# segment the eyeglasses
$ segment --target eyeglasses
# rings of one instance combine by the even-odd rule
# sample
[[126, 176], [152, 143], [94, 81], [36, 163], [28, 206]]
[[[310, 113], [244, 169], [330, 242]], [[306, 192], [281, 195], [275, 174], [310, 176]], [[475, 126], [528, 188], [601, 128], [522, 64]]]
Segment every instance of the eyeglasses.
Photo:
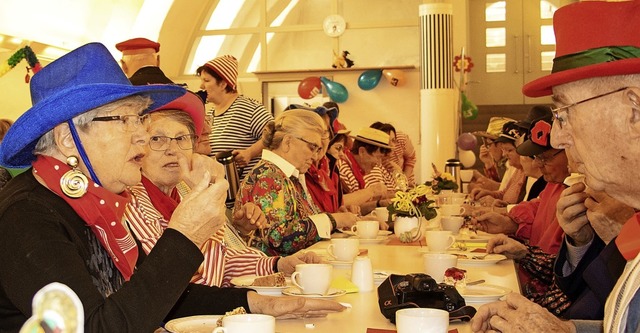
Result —
[[121, 121], [124, 127], [125, 131], [134, 132], [140, 125], [148, 125], [150, 117], [148, 113], [143, 115], [120, 115], [110, 116], [94, 117], [91, 121], [106, 121], [104, 122], [113, 121]]
[[534, 160], [542, 164], [543, 165], [545, 165], [551, 162], [555, 157], [556, 156], [563, 152], [565, 150], [558, 150], [558, 151], [549, 156], [545, 157], [541, 154], [537, 155], [534, 156]]
[[615, 90], [585, 99], [571, 104], [552, 109], [551, 111], [555, 119], [557, 120], [561, 130], [565, 124], [567, 120], [566, 115], [561, 115], [561, 113], [568, 113], [568, 109], [576, 106], [580, 104], [594, 100], [603, 97], [619, 92], [624, 91], [630, 87], [624, 87]]
[[314, 154], [318, 154], [322, 151], [322, 147], [314, 143], [307, 141], [307, 140], [300, 137], [295, 136], [293, 137], [304, 142], [308, 145], [308, 147], [312, 152]]
[[162, 151], [167, 150], [170, 146], [172, 140], [175, 140], [177, 144], [180, 149], [185, 150], [193, 149], [196, 136], [194, 135], [188, 134], [175, 137], [159, 136], [151, 136], [149, 143], [150, 149], [157, 151]]

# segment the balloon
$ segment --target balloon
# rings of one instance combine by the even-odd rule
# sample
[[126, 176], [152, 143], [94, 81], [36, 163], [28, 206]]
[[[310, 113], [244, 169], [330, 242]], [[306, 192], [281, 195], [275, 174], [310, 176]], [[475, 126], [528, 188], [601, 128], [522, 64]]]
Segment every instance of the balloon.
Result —
[[348, 92], [346, 88], [341, 84], [337, 82], [332, 81], [325, 77], [321, 77], [320, 79], [324, 86], [331, 100], [337, 103], [341, 103], [345, 102], [348, 98]]
[[386, 79], [388, 80], [391, 85], [396, 86], [400, 86], [404, 85], [405, 80], [404, 76], [404, 72], [401, 70], [383, 70], [383, 73]]
[[380, 81], [382, 74], [382, 70], [371, 69], [366, 71], [361, 74], [358, 80], [358, 86], [363, 90], [370, 90], [376, 87]]
[[462, 93], [461, 94], [461, 112], [464, 119], [473, 120], [478, 117], [478, 109], [476, 105], [467, 98], [466, 94]]
[[473, 151], [471, 150], [462, 150], [460, 151], [459, 152], [459, 159], [462, 164], [465, 168], [470, 168], [474, 166], [476, 161], [476, 157]]
[[477, 139], [474, 134], [468, 133], [464, 133], [459, 136], [457, 141], [458, 147], [462, 150], [472, 150], [476, 147], [477, 143]]
[[300, 82], [298, 88], [298, 93], [301, 98], [306, 99], [310, 99], [314, 97], [321, 92], [322, 85], [319, 77], [307, 77]]

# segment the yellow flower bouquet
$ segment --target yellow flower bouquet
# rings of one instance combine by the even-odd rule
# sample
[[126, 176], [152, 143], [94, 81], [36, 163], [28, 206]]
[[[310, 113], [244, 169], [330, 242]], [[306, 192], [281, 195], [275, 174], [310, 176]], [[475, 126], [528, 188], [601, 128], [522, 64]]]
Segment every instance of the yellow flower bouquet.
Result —
[[[391, 202], [387, 208], [390, 217], [395, 214], [396, 218], [396, 222], [394, 222], [394, 228], [399, 238], [402, 242], [410, 242], [418, 240], [422, 237], [420, 229], [422, 216], [427, 220], [436, 217], [437, 213], [434, 206], [435, 201], [428, 198], [432, 193], [432, 189], [428, 186], [424, 185], [420, 185], [407, 191], [397, 191], [394, 198], [391, 199]], [[401, 230], [398, 225], [400, 220], [407, 218], [414, 218], [414, 223], [411, 227]]]
[[455, 180], [455, 179], [450, 173], [446, 172], [441, 173], [436, 175], [432, 181], [425, 182], [425, 185], [430, 186], [434, 194], [439, 194], [443, 190], [454, 190], [454, 191], [458, 189], [458, 185]]

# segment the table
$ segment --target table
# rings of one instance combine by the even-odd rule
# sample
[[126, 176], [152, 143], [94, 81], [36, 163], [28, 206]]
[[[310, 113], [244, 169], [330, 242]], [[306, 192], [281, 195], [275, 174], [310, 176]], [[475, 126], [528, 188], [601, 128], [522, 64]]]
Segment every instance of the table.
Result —
[[[395, 330], [395, 325], [390, 323], [380, 312], [378, 304], [377, 289], [370, 292], [348, 294], [335, 298], [336, 301], [352, 304], [352, 308], [341, 313], [331, 314], [325, 318], [282, 320], [276, 321], [276, 331], [280, 333], [309, 332], [318, 333], [327, 333], [348, 332], [365, 333], [370, 328], [390, 329]], [[371, 259], [374, 271], [382, 270], [391, 273], [403, 274], [423, 272], [423, 265], [422, 254], [417, 246], [395, 245], [382, 244], [361, 244], [359, 248], [368, 250], [368, 255]], [[469, 280], [485, 279], [488, 283], [508, 288], [517, 293], [520, 289], [513, 260], [504, 260], [494, 265], [478, 267], [459, 264], [460, 268], [466, 269]], [[335, 266], [334, 271], [334, 277], [350, 275], [350, 267]], [[470, 332], [469, 323], [455, 322], [449, 328], [457, 328], [460, 333]], [[321, 241], [308, 249], [319, 252], [324, 251], [330, 243], [326, 241]], [[305, 324], [313, 324], [315, 328], [306, 328]], [[470, 303], [470, 305], [477, 306], [482, 305], [477, 303]]]

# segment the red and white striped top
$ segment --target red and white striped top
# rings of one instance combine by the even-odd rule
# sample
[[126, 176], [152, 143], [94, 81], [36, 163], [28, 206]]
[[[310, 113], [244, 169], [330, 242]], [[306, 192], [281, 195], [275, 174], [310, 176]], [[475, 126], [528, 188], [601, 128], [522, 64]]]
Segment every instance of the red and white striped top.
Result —
[[[259, 250], [245, 246], [232, 246], [226, 244], [239, 244], [238, 240], [229, 238], [238, 238], [226, 223], [224, 228], [220, 228], [217, 233], [202, 245], [200, 249], [204, 255], [204, 261], [192, 278], [190, 282], [209, 286], [230, 287], [230, 280], [236, 277], [251, 275], [267, 275], [275, 273], [274, 268], [275, 262], [280, 257], [269, 257]], [[144, 251], [148, 254], [154, 246], [168, 225], [168, 223], [152, 204], [143, 184], [139, 183], [131, 188], [132, 199], [125, 211], [125, 218], [131, 230], [141, 243]]]

